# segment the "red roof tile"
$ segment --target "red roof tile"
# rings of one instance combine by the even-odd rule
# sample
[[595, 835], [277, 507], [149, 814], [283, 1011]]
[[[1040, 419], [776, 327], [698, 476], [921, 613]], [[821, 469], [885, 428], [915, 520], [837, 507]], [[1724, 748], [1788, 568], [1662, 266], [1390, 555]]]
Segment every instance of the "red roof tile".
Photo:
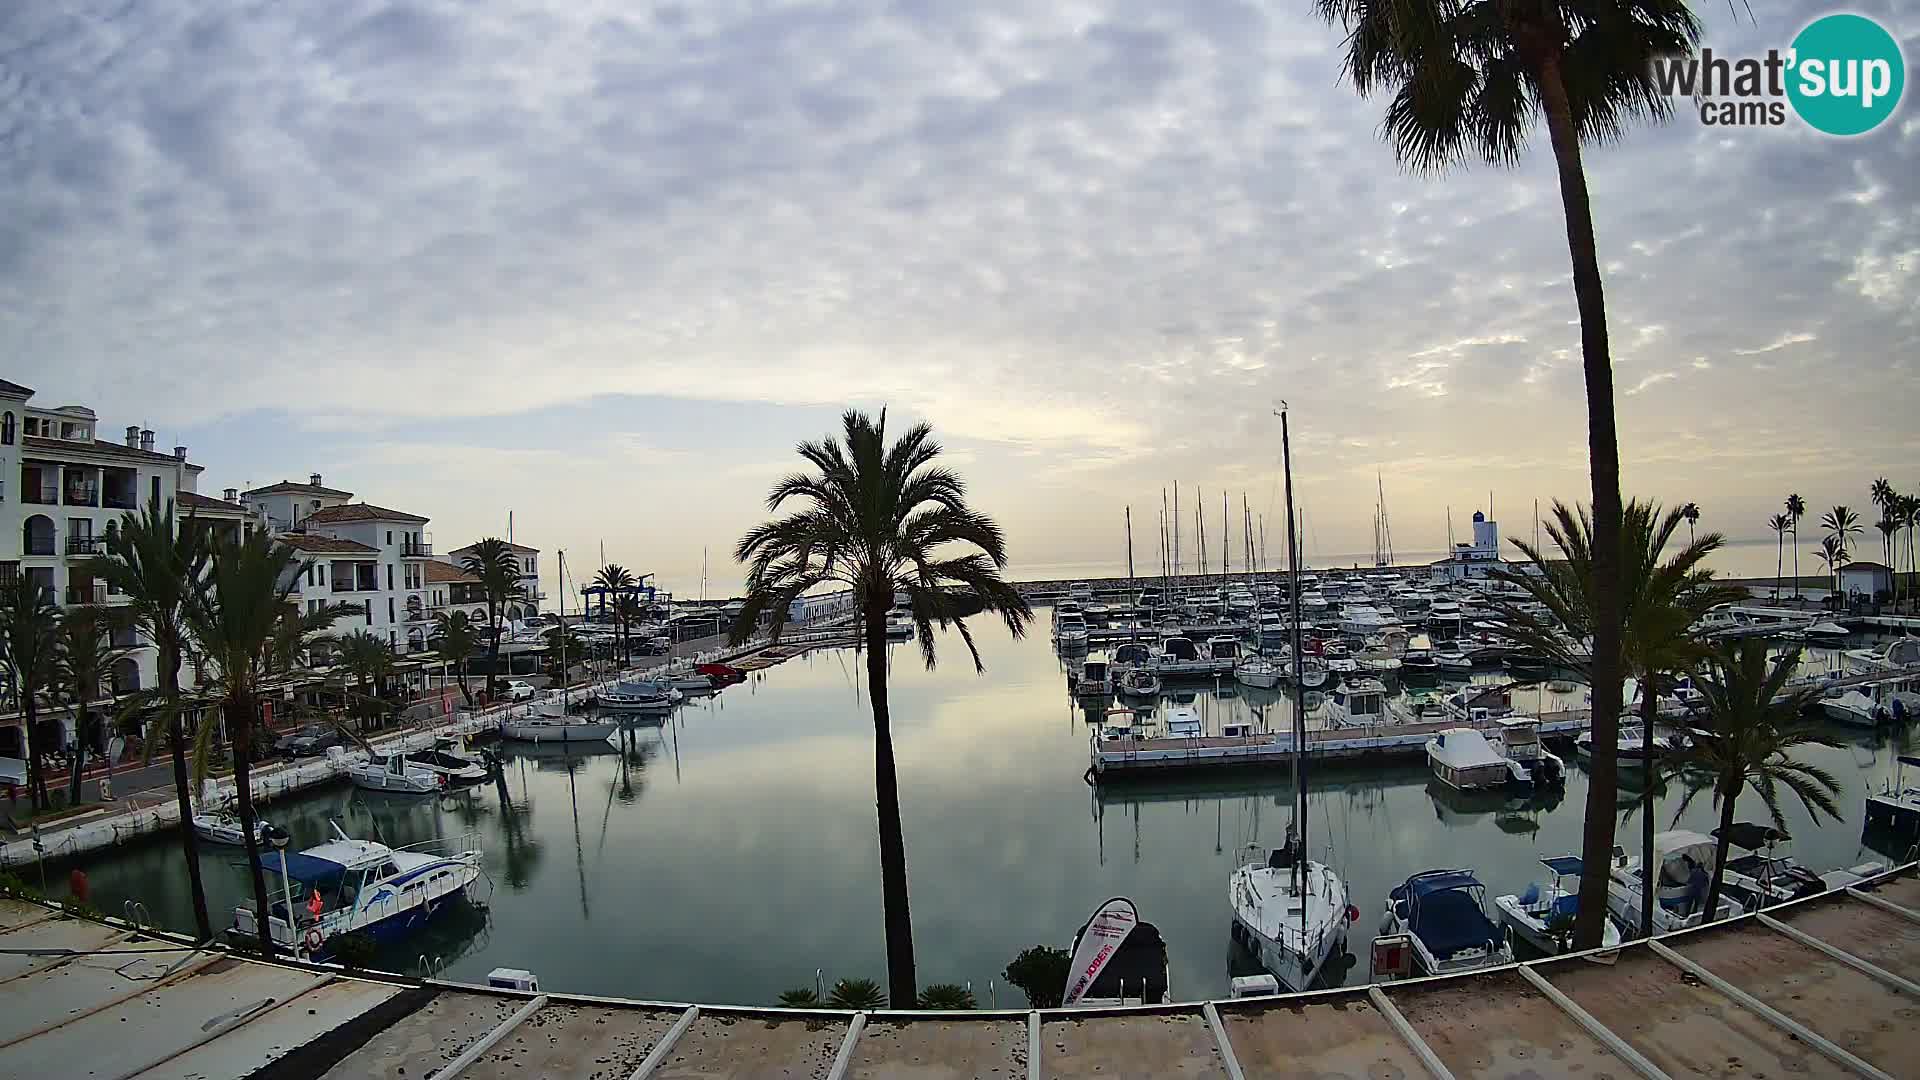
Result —
[[378, 554], [378, 549], [355, 541], [315, 535], [293, 533], [280, 536], [278, 541], [299, 551], [323, 553]]
[[367, 521], [400, 521], [426, 523], [429, 518], [364, 503], [350, 503], [320, 509], [301, 519], [302, 523], [333, 523]]

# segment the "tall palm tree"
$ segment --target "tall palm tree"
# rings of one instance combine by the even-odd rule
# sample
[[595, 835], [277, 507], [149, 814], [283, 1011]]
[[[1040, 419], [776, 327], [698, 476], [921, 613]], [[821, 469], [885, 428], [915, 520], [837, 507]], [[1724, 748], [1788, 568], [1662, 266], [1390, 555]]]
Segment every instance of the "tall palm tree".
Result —
[[[1881, 521], [1892, 521], [1899, 495], [1885, 476], [1875, 479], [1870, 486], [1870, 499], [1874, 506], [1881, 511]], [[1883, 529], [1883, 556], [1891, 567], [1893, 560], [1891, 537], [1891, 531]]]
[[470, 710], [473, 703], [468, 684], [468, 675], [471, 656], [478, 643], [477, 635], [466, 611], [442, 612], [435, 614], [435, 633], [440, 642], [437, 652], [443, 662], [458, 665], [458, 677], [463, 699]]
[[[261, 720], [260, 683], [279, 658], [288, 653], [288, 638], [297, 640], [330, 625], [348, 610], [343, 606], [327, 606], [306, 614], [299, 613], [290, 597], [306, 567], [293, 549], [275, 543], [261, 530], [237, 539], [222, 539], [212, 544], [206, 588], [192, 595], [186, 607], [186, 626], [199, 654], [205, 657], [203, 691], [217, 703], [230, 744], [237, 801], [252, 884], [261, 953], [273, 954], [268, 899], [260, 859], [250, 773], [254, 737]], [[196, 742], [206, 744], [211, 718]]]
[[1847, 560], [1844, 546], [1837, 536], [1830, 534], [1822, 538], [1821, 546], [1815, 551], [1815, 556], [1823, 565], [1830, 585], [1837, 599], [1840, 591], [1839, 572]]
[[1007, 555], [1001, 528], [968, 505], [961, 477], [933, 463], [942, 450], [926, 424], [914, 426], [889, 445], [884, 409], [877, 418], [850, 409], [842, 417], [842, 437], [802, 443], [796, 450], [811, 468], [778, 481], [766, 500], [770, 514], [794, 499], [804, 508], [754, 527], [737, 543], [735, 559], [749, 564], [747, 599], [729, 634], [735, 644], [755, 633], [763, 613], [771, 618], [771, 634], [778, 639], [796, 599], [817, 587], [836, 583], [851, 590], [854, 609], [860, 612], [875, 736], [875, 783], [890, 997], [897, 1002], [917, 999], [907, 875], [890, 718], [885, 624], [897, 594], [906, 596], [926, 667], [936, 664], [934, 625], [955, 627], [979, 671], [985, 668], [963, 616], [985, 610], [999, 616], [1013, 635], [1022, 636], [1033, 613], [1019, 592], [999, 575]]
[[618, 623], [624, 647], [623, 657], [625, 664], [630, 665], [632, 660], [632, 627], [643, 620], [645, 613], [645, 607], [638, 597], [628, 594], [622, 594], [615, 599], [610, 610]]
[[51, 591], [24, 572], [17, 572], [0, 593], [0, 669], [4, 670], [14, 706], [21, 710], [31, 803], [36, 812], [46, 810], [49, 804], [44, 773], [43, 750], [37, 746], [41, 698], [52, 691], [58, 674], [57, 648], [61, 614], [52, 602]]
[[364, 731], [369, 720], [378, 716], [385, 705], [379, 696], [387, 677], [395, 671], [394, 657], [389, 643], [366, 630], [356, 630], [334, 638], [335, 663], [354, 678], [356, 700], [351, 703], [350, 711], [360, 718], [360, 727]]
[[1736, 803], [1742, 791], [1750, 787], [1763, 801], [1775, 827], [1786, 831], [1780, 807], [1780, 788], [1793, 792], [1817, 823], [1822, 814], [1840, 820], [1834, 796], [1841, 789], [1835, 777], [1817, 766], [1797, 760], [1791, 752], [1802, 745], [1838, 746], [1817, 724], [1805, 718], [1821, 692], [1817, 687], [1786, 693], [1786, 686], [1801, 660], [1796, 651], [1770, 667], [1767, 641], [1755, 638], [1721, 643], [1711, 657], [1711, 675], [1702, 681], [1707, 721], [1688, 746], [1669, 755], [1666, 770], [1671, 774], [1699, 773], [1712, 778], [1711, 784], [1689, 787], [1674, 814], [1676, 822], [1699, 792], [1710, 787], [1721, 817], [1716, 856], [1705, 908], [1710, 916], [1718, 907], [1731, 828], [1736, 819]]
[[[1701, 27], [1683, 0], [1639, 0], [1631, 5], [1545, 0], [1533, 3], [1454, 3], [1441, 0], [1315, 0], [1320, 15], [1348, 32], [1344, 73], [1362, 96], [1384, 89], [1393, 92], [1382, 126], [1400, 161], [1420, 171], [1438, 171], [1472, 156], [1496, 165], [1517, 166], [1538, 111], [1546, 126], [1558, 173], [1581, 332], [1593, 505], [1596, 637], [1595, 708], [1610, 715], [1619, 710], [1619, 532], [1622, 509], [1613, 384], [1602, 277], [1582, 156], [1582, 142], [1599, 146], [1616, 138], [1636, 119], [1662, 120], [1672, 107], [1654, 80], [1654, 58], [1692, 51]], [[1610, 854], [1615, 771], [1609, 756], [1594, 768], [1588, 797], [1585, 845], [1589, 856]], [[1581, 948], [1599, 945], [1600, 915], [1591, 911], [1582, 922]]]
[[[629, 591], [636, 583], [632, 573], [619, 564], [607, 564], [597, 572], [591, 584], [606, 590], [602, 595], [602, 615], [607, 614], [610, 607], [616, 607], [621, 599], [631, 599]], [[623, 655], [631, 655], [626, 635], [626, 624], [622, 623], [620, 633]]]
[[88, 736], [88, 722], [97, 703], [114, 696], [110, 678], [113, 665], [128, 652], [113, 646], [111, 640], [113, 625], [109, 609], [78, 605], [68, 610], [60, 621], [56, 652], [56, 690], [70, 711], [76, 736], [69, 799], [70, 804], [78, 804]]
[[1784, 513], [1777, 513], [1768, 518], [1768, 528], [1776, 533], [1776, 583], [1773, 595], [1775, 601], [1780, 599], [1784, 560], [1783, 555], [1786, 532], [1791, 528], [1791, 519]]
[[[144, 740], [149, 756], [164, 731], [171, 759], [176, 798], [182, 823], [190, 822], [194, 810], [188, 770], [187, 705], [183, 699], [180, 675], [189, 644], [185, 622], [188, 603], [203, 588], [207, 556], [205, 534], [192, 514], [177, 522], [173, 499], [164, 504], [152, 499], [140, 513], [124, 513], [116, 527], [106, 530], [105, 554], [88, 563], [88, 572], [126, 600], [121, 609], [156, 650], [157, 686], [139, 695], [149, 720]], [[198, 854], [198, 839], [191, 827], [178, 828], [199, 940], [211, 940], [213, 933]]]
[[1850, 507], [1843, 504], [1834, 506], [1822, 517], [1821, 526], [1830, 538], [1838, 542], [1830, 549], [1823, 542], [1823, 548], [1830, 571], [1835, 574], [1835, 593], [1839, 593], [1841, 589], [1838, 573], [1851, 559], [1852, 539], [1861, 532], [1860, 518]]
[[1913, 576], [1920, 573], [1920, 494], [1900, 496], [1897, 506], [1898, 516], [1907, 533], [1907, 557], [1908, 593], [1910, 598], [1913, 584]]
[[1883, 535], [1883, 555], [1889, 568], [1894, 570], [1894, 577], [1897, 578], [1896, 557], [1894, 553], [1896, 545], [1896, 538], [1901, 527], [1900, 523], [1888, 511], [1875, 524], [1875, 528]]
[[[1654, 776], [1653, 739], [1661, 678], [1674, 673], [1693, 670], [1706, 653], [1691, 629], [1711, 607], [1739, 599], [1743, 591], [1716, 584], [1704, 561], [1725, 543], [1722, 534], [1710, 532], [1670, 556], [1665, 552], [1684, 516], [1684, 507], [1662, 513], [1657, 505], [1630, 499], [1623, 512], [1620, 586], [1622, 611], [1620, 667], [1640, 679], [1644, 774]], [[1513, 603], [1498, 603], [1504, 635], [1574, 671], [1590, 674], [1598, 667], [1598, 656], [1584, 657], [1577, 639], [1591, 635], [1595, 625], [1593, 561], [1594, 523], [1583, 507], [1578, 513], [1556, 501], [1546, 529], [1565, 558], [1551, 560], [1525, 542], [1516, 543], [1532, 564], [1524, 572], [1499, 571], [1500, 576], [1517, 584], [1552, 613], [1552, 619], [1539, 618]], [[1643, 868], [1652, 871], [1654, 784], [1642, 790]], [[1615, 714], [1612, 735], [1604, 735], [1597, 706], [1593, 719], [1594, 760], [1614, 756], [1620, 717]], [[1604, 879], [1596, 890], [1595, 910], [1604, 914], [1606, 899]], [[1651, 909], [1643, 913], [1643, 933], [1651, 933]], [[1581, 912], [1589, 910], [1583, 894]]]
[[489, 663], [488, 686], [490, 692], [496, 692], [500, 683], [498, 669], [499, 647], [502, 630], [501, 615], [507, 604], [524, 593], [519, 578], [520, 570], [518, 558], [507, 542], [496, 537], [488, 537], [476, 543], [462, 559], [462, 568], [477, 579], [487, 605], [489, 637]]
[[1796, 599], [1800, 598], [1800, 576], [1798, 570], [1798, 540], [1797, 529], [1798, 521], [1807, 513], [1807, 507], [1803, 498], [1796, 492], [1785, 498], [1784, 507], [1791, 520], [1792, 541], [1795, 551], [1794, 565], [1796, 582], [1794, 593]]
[[1693, 543], [1695, 527], [1701, 516], [1701, 511], [1697, 503], [1689, 502], [1680, 507], [1679, 513], [1687, 522], [1689, 529], [1689, 543]]

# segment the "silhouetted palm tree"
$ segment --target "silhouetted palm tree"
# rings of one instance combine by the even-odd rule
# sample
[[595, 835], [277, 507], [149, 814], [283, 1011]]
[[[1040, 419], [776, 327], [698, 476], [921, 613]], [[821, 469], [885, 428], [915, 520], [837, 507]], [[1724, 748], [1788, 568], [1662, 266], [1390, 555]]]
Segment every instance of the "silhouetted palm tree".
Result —
[[624, 644], [623, 663], [630, 666], [632, 659], [632, 627], [644, 620], [645, 608], [637, 596], [629, 594], [621, 594], [613, 601], [610, 610], [620, 628], [620, 636]]
[[488, 685], [490, 693], [497, 692], [499, 684], [498, 658], [502, 626], [501, 617], [506, 604], [524, 594], [519, 579], [520, 572], [519, 559], [507, 542], [496, 537], [488, 537], [476, 543], [462, 559], [462, 568], [477, 579], [487, 606], [489, 637], [489, 662]]
[[46, 810], [49, 804], [44, 773], [43, 748], [38, 746], [41, 698], [52, 690], [58, 675], [57, 645], [61, 617], [51, 598], [51, 590], [21, 570], [0, 591], [0, 668], [6, 675], [13, 707], [20, 710], [23, 722], [23, 750], [26, 756], [31, 804], [36, 811]]
[[851, 409], [842, 418], [843, 438], [803, 443], [796, 449], [813, 471], [789, 475], [774, 486], [767, 499], [768, 511], [776, 512], [791, 499], [806, 503], [805, 508], [755, 527], [740, 540], [734, 557], [749, 564], [747, 599], [729, 634], [736, 645], [754, 633], [763, 614], [771, 618], [771, 634], [778, 639], [796, 599], [822, 585], [837, 584], [848, 588], [861, 619], [875, 736], [876, 797], [890, 996], [895, 1002], [917, 999], [907, 875], [889, 707], [885, 626], [897, 593], [904, 596], [916, 626], [923, 660], [930, 669], [936, 661], [934, 626], [954, 626], [979, 670], [985, 669], [963, 617], [983, 610], [998, 615], [1016, 638], [1024, 633], [1032, 612], [1021, 594], [999, 575], [1007, 557], [1000, 527], [966, 503], [964, 484], [955, 473], [932, 464], [941, 452], [927, 424], [916, 425], [889, 446], [883, 410], [877, 419]]
[[[118, 610], [78, 605], [65, 611], [60, 621], [56, 652], [56, 690], [72, 716], [75, 735], [69, 798], [69, 805], [78, 805], [89, 734], [88, 721], [98, 705], [105, 703], [110, 710], [114, 695], [111, 676], [112, 666], [129, 652], [112, 646], [113, 613]], [[111, 724], [104, 724], [105, 751], [110, 750]]]
[[1706, 715], [1704, 730], [1698, 730], [1689, 745], [1668, 755], [1668, 774], [1700, 773], [1712, 778], [1711, 784], [1689, 787], [1674, 814], [1676, 823], [1699, 792], [1710, 787], [1721, 816], [1716, 856], [1705, 908], [1710, 917], [1718, 908], [1731, 828], [1736, 819], [1736, 803], [1743, 789], [1751, 787], [1762, 799], [1776, 829], [1786, 832], [1780, 808], [1781, 787], [1796, 795], [1817, 823], [1823, 813], [1837, 821], [1840, 817], [1833, 796], [1841, 790], [1835, 777], [1819, 767], [1793, 758], [1791, 751], [1804, 745], [1838, 746], [1816, 723], [1805, 718], [1822, 691], [1815, 686], [1786, 694], [1785, 689], [1801, 657], [1796, 651], [1770, 667], [1768, 642], [1750, 638], [1721, 644], [1711, 658], [1711, 676], [1702, 681]]
[[333, 641], [335, 664], [354, 679], [354, 688], [349, 705], [349, 712], [359, 718], [362, 731], [381, 714], [385, 707], [380, 695], [387, 677], [394, 673], [397, 666], [389, 643], [371, 632], [361, 629], [336, 637]]
[[[635, 578], [631, 572], [619, 564], [607, 564], [597, 572], [591, 584], [607, 591], [602, 594], [602, 615], [607, 614], [617, 607], [620, 599], [631, 599], [629, 591], [635, 584]], [[627, 639], [627, 625], [623, 622], [620, 627], [620, 638], [623, 654], [630, 657], [630, 645]]]
[[1784, 503], [1785, 509], [1791, 520], [1792, 541], [1795, 551], [1794, 565], [1796, 582], [1794, 593], [1796, 599], [1800, 598], [1800, 576], [1798, 570], [1798, 546], [1797, 523], [1807, 512], [1806, 502], [1799, 494], [1795, 493], [1787, 496]]
[[1689, 527], [1689, 543], [1693, 541], [1695, 527], [1701, 516], [1701, 512], [1697, 503], [1689, 502], [1680, 507], [1679, 515], [1685, 519]]
[[[186, 729], [189, 707], [182, 698], [181, 669], [187, 654], [186, 609], [190, 599], [203, 587], [207, 556], [205, 533], [193, 515], [177, 521], [173, 501], [151, 500], [139, 514], [127, 513], [105, 535], [106, 554], [88, 563], [88, 572], [126, 600], [121, 608], [156, 649], [157, 685], [141, 692], [132, 704], [144, 708], [147, 721], [143, 739], [148, 759], [164, 733], [171, 759], [176, 798], [183, 823], [192, 819], [193, 803], [187, 759], [189, 738]], [[179, 833], [199, 940], [211, 940], [213, 933], [197, 850], [198, 840], [192, 828], [179, 828]]]
[[1784, 558], [1783, 558], [1785, 535], [1792, 526], [1791, 519], [1784, 513], [1777, 513], [1768, 519], [1768, 528], [1776, 533], [1776, 583], [1773, 595], [1776, 602], [1780, 597]]
[[[1421, 171], [1438, 171], [1470, 157], [1498, 165], [1517, 165], [1537, 116], [1545, 122], [1558, 173], [1581, 330], [1594, 518], [1595, 597], [1598, 626], [1595, 708], [1604, 713], [1618, 712], [1619, 536], [1622, 508], [1613, 384], [1602, 277], [1582, 156], [1582, 143], [1601, 145], [1619, 136], [1636, 119], [1662, 120], [1672, 108], [1654, 80], [1654, 58], [1692, 52], [1700, 27], [1684, 0], [1642, 0], [1632, 5], [1593, 5], [1554, 0], [1529, 4], [1455, 4], [1429, 0], [1315, 0], [1320, 15], [1346, 31], [1345, 75], [1361, 95], [1391, 91], [1382, 128], [1401, 162]], [[1613, 765], [1610, 758], [1595, 768], [1587, 809], [1587, 849], [1605, 833], [1611, 850]], [[1599, 946], [1601, 925], [1593, 912], [1582, 919], [1581, 948]]]
[[457, 665], [459, 683], [465, 704], [471, 709], [473, 704], [468, 684], [468, 675], [471, 656], [477, 645], [477, 635], [466, 611], [441, 612], [435, 614], [436, 635], [440, 642], [437, 651], [443, 662]]

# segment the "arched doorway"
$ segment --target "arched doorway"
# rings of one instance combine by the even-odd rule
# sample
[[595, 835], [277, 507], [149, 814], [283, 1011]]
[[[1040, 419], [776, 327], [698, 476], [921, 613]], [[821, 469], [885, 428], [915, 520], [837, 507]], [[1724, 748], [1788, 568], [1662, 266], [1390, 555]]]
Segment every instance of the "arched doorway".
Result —
[[23, 526], [23, 553], [27, 555], [55, 555], [55, 527], [52, 519], [42, 514], [35, 514], [26, 519]]
[[120, 694], [130, 693], [141, 689], [139, 663], [132, 657], [120, 657], [112, 666], [112, 678], [115, 691]]

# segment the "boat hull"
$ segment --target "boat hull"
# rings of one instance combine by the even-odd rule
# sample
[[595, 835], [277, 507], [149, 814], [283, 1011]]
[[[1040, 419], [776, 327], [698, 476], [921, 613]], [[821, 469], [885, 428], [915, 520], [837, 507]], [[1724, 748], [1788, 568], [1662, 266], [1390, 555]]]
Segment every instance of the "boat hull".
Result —
[[603, 742], [618, 729], [618, 724], [609, 722], [592, 722], [561, 724], [543, 724], [535, 722], [516, 723], [509, 721], [501, 724], [501, 736], [506, 739], [537, 744], [546, 743]]

